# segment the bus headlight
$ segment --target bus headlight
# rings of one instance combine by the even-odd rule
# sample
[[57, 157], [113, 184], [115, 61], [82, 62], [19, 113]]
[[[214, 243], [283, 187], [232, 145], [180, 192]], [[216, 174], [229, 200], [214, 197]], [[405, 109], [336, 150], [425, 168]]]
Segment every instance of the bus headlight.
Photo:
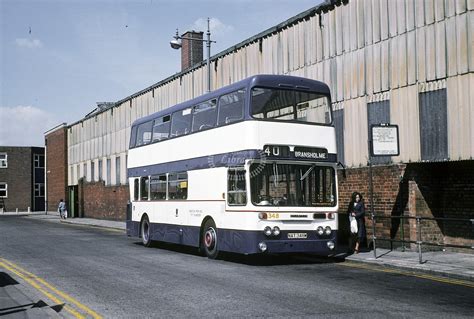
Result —
[[325, 231], [324, 231], [326, 236], [330, 236], [332, 231], [331, 230], [331, 229], [328, 225], [325, 229]]
[[328, 241], [327, 243], [327, 247], [331, 250], [333, 250], [335, 247], [335, 245], [333, 241]]
[[264, 234], [268, 237], [272, 235], [272, 230], [270, 226], [266, 226], [264, 229]]
[[316, 231], [318, 232], [316, 233], [320, 236], [324, 235], [324, 230], [322, 226], [319, 226]]
[[267, 250], [267, 246], [265, 242], [260, 242], [258, 245], [260, 250], [263, 252], [265, 252]]
[[278, 236], [280, 235], [280, 231], [279, 227], [276, 226], [274, 227], [272, 232], [274, 236]]

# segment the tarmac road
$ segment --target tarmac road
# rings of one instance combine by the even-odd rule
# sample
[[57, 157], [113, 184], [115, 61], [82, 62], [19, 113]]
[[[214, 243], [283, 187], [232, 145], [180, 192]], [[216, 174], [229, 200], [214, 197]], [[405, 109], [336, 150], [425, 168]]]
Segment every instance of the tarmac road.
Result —
[[[474, 312], [474, 288], [447, 281], [435, 281], [411, 276], [398, 272], [382, 271], [356, 265], [349, 262], [339, 262], [324, 258], [276, 257], [252, 258], [227, 254], [221, 260], [212, 260], [199, 256], [194, 249], [161, 244], [157, 244], [150, 248], [143, 247], [137, 239], [127, 238], [123, 232], [89, 227], [62, 224], [24, 217], [1, 217], [0, 222], [0, 258], [10, 270], [0, 269], [18, 280], [18, 274], [10, 274], [15, 268], [21, 274], [47, 283], [65, 296], [70, 296], [64, 300], [80, 313], [87, 315], [84, 309], [88, 309], [107, 318], [184, 317], [311, 317], [332, 318], [336, 317], [415, 318], [470, 318]], [[59, 314], [69, 317], [77, 317], [72, 310], [67, 314], [63, 308]], [[19, 278], [23, 285], [30, 285]], [[39, 290], [31, 286], [30, 290]]]

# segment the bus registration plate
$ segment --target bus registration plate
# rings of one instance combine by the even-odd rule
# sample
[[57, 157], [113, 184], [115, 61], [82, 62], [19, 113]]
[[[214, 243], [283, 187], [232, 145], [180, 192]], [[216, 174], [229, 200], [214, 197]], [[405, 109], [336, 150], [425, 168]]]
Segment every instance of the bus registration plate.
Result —
[[307, 237], [307, 233], [288, 233], [288, 238], [291, 239], [306, 239]]

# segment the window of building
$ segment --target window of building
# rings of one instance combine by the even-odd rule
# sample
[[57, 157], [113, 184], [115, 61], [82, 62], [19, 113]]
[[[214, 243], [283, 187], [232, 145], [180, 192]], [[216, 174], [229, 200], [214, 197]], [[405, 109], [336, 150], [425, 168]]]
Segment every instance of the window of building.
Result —
[[140, 199], [143, 200], [148, 200], [149, 198], [149, 177], [147, 176], [143, 177], [141, 177], [140, 182]]
[[246, 192], [246, 179], [245, 175], [246, 171], [240, 167], [236, 169], [229, 169], [228, 172], [228, 197], [227, 197], [229, 205], [246, 205], [247, 201]]
[[175, 112], [172, 116], [171, 131], [171, 135], [172, 137], [177, 136], [188, 134], [190, 132], [192, 119], [192, 108], [187, 108], [187, 109]]
[[44, 168], [44, 155], [36, 154], [34, 156], [34, 167], [37, 168]]
[[91, 181], [94, 182], [95, 180], [95, 161], [92, 161], [91, 164]]
[[103, 180], [103, 162], [104, 161], [100, 160], [98, 162], [98, 180], [101, 181]]
[[336, 134], [337, 156], [338, 161], [344, 164], [345, 163], [344, 144], [344, 109], [340, 109], [334, 110], [333, 115], [333, 121], [335, 128]]
[[168, 115], [157, 119], [155, 119], [153, 127], [153, 142], [155, 142], [163, 140], [169, 138], [170, 129], [171, 123], [170, 118], [171, 120], [171, 115]]
[[128, 164], [128, 155], [126, 155], [125, 158], [125, 165], [124, 163], [126, 178], [126, 183], [128, 186], [129, 181], [127, 180], [129, 179], [127, 166]]
[[245, 90], [240, 90], [224, 95], [219, 98], [219, 106], [218, 125], [224, 125], [233, 122], [238, 121], [243, 119], [244, 113]]
[[211, 99], [211, 100], [204, 102], [193, 107], [193, 119], [192, 130], [193, 132], [200, 131], [208, 129], [215, 127], [216, 123], [217, 115], [217, 99]]
[[83, 176], [84, 180], [87, 180], [87, 163], [83, 163]]
[[107, 170], [106, 174], [107, 172], [106, 181], [106, 185], [111, 185], [111, 159], [107, 159], [106, 166], [107, 164], [106, 170]]
[[120, 157], [116, 157], [116, 185], [120, 185], [121, 183], [121, 177], [120, 179], [121, 172]]
[[420, 93], [419, 98], [419, 107], [420, 135], [421, 157], [422, 160], [444, 160], [448, 159], [447, 106], [447, 96], [446, 89]]
[[164, 200], [166, 199], [167, 187], [167, 180], [166, 175], [154, 175], [156, 176], [151, 176], [150, 181], [150, 192], [151, 200]]
[[[371, 125], [375, 125], [383, 123], [390, 123], [390, 100], [385, 100], [383, 101], [375, 102], [367, 104], [368, 124], [368, 135], [370, 138], [371, 130]], [[379, 156], [375, 157], [371, 157], [372, 164], [387, 164], [391, 162], [391, 156]]]
[[8, 157], [7, 153], [0, 153], [0, 168], [7, 168], [8, 166]]
[[134, 181], [134, 199], [135, 201], [139, 200], [139, 178], [135, 178]]
[[35, 183], [35, 197], [44, 197], [45, 195], [45, 188], [43, 183]]
[[8, 196], [8, 185], [6, 183], [0, 182], [0, 197], [3, 198], [7, 198]]
[[172, 173], [168, 175], [168, 198], [171, 200], [178, 200], [187, 199], [188, 191], [188, 175], [186, 171], [182, 173]]

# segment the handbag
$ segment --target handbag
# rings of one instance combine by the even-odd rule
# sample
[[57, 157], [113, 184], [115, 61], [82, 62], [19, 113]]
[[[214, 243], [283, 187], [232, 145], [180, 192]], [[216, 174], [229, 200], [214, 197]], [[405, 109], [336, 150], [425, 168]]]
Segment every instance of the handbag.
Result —
[[352, 216], [349, 216], [350, 225], [350, 229], [352, 234], [357, 234], [358, 232], [358, 227], [356, 218]]

